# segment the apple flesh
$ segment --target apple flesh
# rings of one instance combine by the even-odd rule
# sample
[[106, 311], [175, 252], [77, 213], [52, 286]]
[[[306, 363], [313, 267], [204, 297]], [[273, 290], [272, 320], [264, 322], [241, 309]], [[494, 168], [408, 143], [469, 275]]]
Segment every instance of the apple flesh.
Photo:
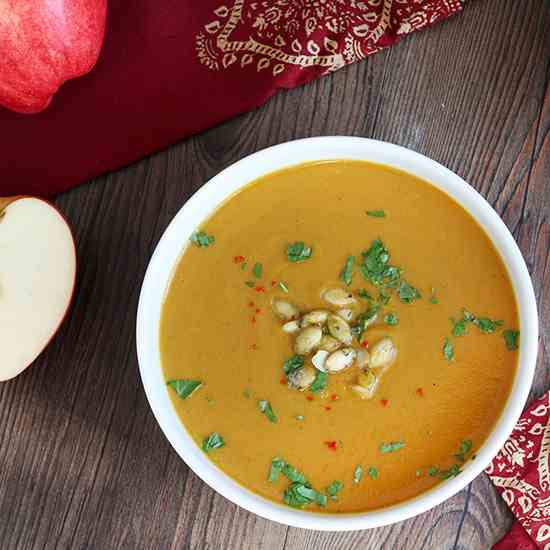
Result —
[[76, 267], [76, 255], [73, 237], [67, 222], [54, 206], [42, 199], [30, 197], [0, 198], [0, 376], [0, 382], [15, 377], [31, 364], [46, 346], [61, 325], [70, 304], [75, 283]]
[[19, 113], [38, 113], [46, 108], [61, 85], [68, 80], [88, 73], [94, 66], [98, 58], [104, 38], [107, 6], [107, 0], [0, 0], [0, 104]]

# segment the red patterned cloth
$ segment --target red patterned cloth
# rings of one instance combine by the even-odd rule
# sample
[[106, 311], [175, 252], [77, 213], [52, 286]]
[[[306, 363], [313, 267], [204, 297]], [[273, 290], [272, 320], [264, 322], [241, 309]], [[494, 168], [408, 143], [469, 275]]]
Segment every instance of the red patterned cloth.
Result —
[[529, 406], [524, 412], [506, 443], [486, 471], [495, 486], [518, 520], [507, 535], [495, 546], [493, 550], [550, 550], [550, 391]]
[[47, 110], [39, 115], [23, 116], [0, 109], [0, 195], [18, 193], [53, 194], [99, 174], [120, 167], [189, 135], [262, 104], [280, 88], [292, 88], [352, 63], [396, 42], [400, 37], [444, 19], [462, 8], [462, 0], [135, 0], [131, 2], [110, 2], [105, 43], [99, 62], [90, 75], [65, 84]]

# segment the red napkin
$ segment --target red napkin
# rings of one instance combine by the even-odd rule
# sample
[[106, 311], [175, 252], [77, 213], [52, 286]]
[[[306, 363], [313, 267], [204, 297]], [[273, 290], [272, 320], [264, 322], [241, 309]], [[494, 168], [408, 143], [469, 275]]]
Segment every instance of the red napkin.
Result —
[[0, 195], [23, 193], [46, 195], [54, 194], [99, 174], [122, 166], [178, 140], [262, 104], [280, 88], [292, 88], [358, 60], [394, 43], [402, 36], [446, 18], [461, 9], [464, 0], [203, 0], [135, 0], [131, 2], [110, 1], [106, 39], [100, 60], [91, 74], [66, 84], [46, 111], [38, 115], [26, 116], [0, 110]]
[[486, 471], [496, 488], [515, 515], [517, 520], [508, 534], [494, 546], [492, 550], [550, 550], [550, 391], [541, 398], [532, 403], [524, 412], [506, 443]]

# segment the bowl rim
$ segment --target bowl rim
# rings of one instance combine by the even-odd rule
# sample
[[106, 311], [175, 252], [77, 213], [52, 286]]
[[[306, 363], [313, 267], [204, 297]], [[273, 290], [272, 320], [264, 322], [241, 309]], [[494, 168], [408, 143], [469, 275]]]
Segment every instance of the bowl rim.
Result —
[[[144, 277], [139, 299], [136, 324], [136, 345], [141, 378], [150, 407], [165, 436], [178, 454], [203, 481], [230, 501], [262, 517], [290, 526], [320, 530], [344, 531], [379, 527], [410, 518], [437, 506], [463, 489], [484, 470], [504, 444], [519, 418], [529, 394], [535, 370], [538, 345], [538, 321], [536, 300], [531, 279], [522, 255], [510, 231], [489, 203], [472, 187], [456, 174], [437, 162], [419, 153], [395, 144], [366, 138], [341, 136], [327, 136], [296, 140], [272, 146], [247, 156], [224, 169], [202, 186], [181, 208], [165, 230], [152, 255]], [[475, 461], [470, 461], [459, 476], [443, 482], [413, 498], [388, 507], [360, 513], [332, 514], [308, 512], [291, 508], [256, 494], [228, 476], [206, 457], [187, 432], [173, 408], [161, 370], [159, 347], [159, 326], [161, 306], [174, 269], [192, 233], [217, 207], [238, 190], [258, 177], [276, 170], [305, 162], [323, 160], [364, 160], [392, 166], [426, 180], [450, 196], [469, 212], [486, 233], [502, 258], [512, 283], [518, 308], [521, 334], [519, 354], [519, 364], [507, 402], [492, 432], [477, 452]]]

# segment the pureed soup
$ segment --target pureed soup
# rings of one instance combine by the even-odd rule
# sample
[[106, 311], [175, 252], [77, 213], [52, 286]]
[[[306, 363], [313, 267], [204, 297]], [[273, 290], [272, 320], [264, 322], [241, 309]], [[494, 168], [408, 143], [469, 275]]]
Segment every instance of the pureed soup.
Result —
[[160, 332], [162, 366], [175, 409], [190, 434], [212, 461], [231, 477], [259, 495], [306, 510], [336, 512], [363, 511], [390, 505], [412, 497], [459, 473], [491, 432], [507, 400], [517, 365], [518, 315], [513, 290], [503, 263], [484, 231], [462, 207], [430, 184], [410, 174], [386, 166], [358, 161], [332, 161], [302, 164], [264, 176], [230, 197], [192, 237], [176, 268], [163, 305]]

